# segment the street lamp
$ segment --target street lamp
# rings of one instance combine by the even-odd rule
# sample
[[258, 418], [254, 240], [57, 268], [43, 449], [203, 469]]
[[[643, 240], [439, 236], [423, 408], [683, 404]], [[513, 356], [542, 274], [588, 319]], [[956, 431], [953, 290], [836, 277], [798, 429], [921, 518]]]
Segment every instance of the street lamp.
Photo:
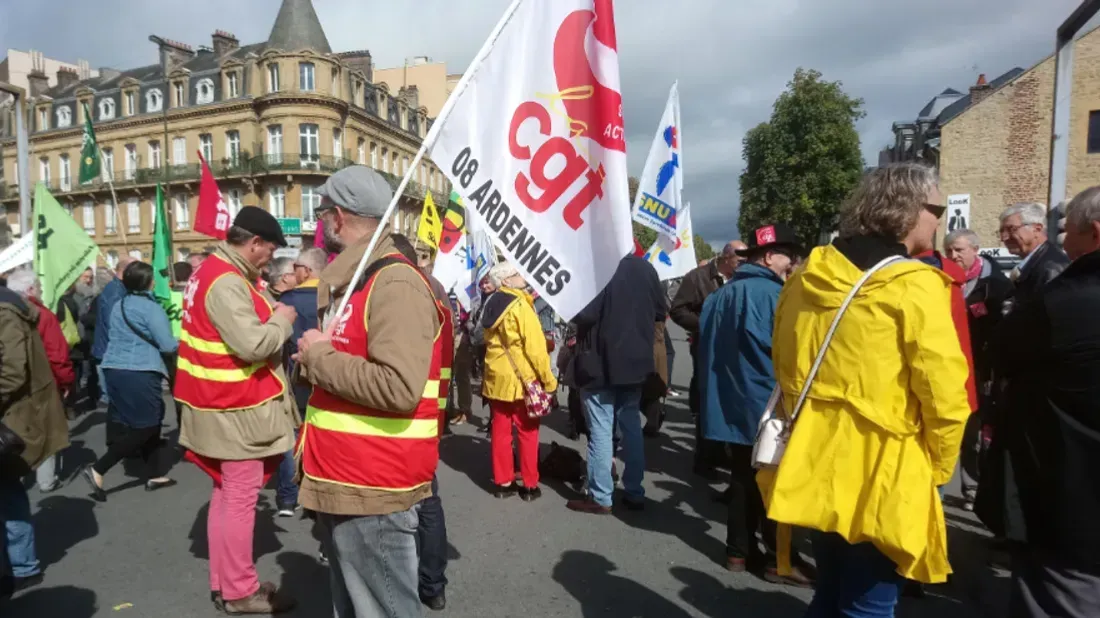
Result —
[[20, 201], [20, 211], [19, 222], [21, 235], [27, 235], [30, 230], [31, 206], [29, 185], [28, 138], [25, 122], [24, 109], [26, 94], [25, 89], [0, 81], [0, 92], [5, 92], [12, 95], [14, 99], [17, 150], [18, 182]]

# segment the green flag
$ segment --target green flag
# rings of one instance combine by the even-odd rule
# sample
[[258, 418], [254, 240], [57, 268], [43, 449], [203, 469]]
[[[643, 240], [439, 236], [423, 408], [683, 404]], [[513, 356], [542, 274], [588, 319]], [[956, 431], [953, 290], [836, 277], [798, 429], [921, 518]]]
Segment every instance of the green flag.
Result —
[[154, 227], [152, 263], [154, 274], [154, 295], [160, 302], [166, 306], [170, 299], [171, 285], [171, 237], [166, 216], [162, 187], [158, 184], [156, 194], [155, 218]]
[[86, 104], [84, 108], [85, 123], [81, 156], [81, 161], [78, 180], [79, 184], [84, 184], [97, 178], [100, 174], [101, 169], [98, 148], [92, 123], [92, 117]]
[[44, 184], [39, 183], [36, 190], [33, 215], [35, 223], [34, 268], [42, 289], [42, 303], [54, 310], [59, 299], [77, 280], [83, 271], [94, 263], [98, 252], [98, 247], [71, 215], [67, 213], [50, 193]]

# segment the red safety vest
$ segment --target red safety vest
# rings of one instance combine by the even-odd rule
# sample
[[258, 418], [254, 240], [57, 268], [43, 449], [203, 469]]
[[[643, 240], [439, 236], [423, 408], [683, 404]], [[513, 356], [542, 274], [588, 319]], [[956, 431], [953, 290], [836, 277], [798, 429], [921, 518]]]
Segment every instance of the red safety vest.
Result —
[[[206, 296], [215, 282], [225, 276], [244, 278], [236, 267], [215, 254], [208, 258], [191, 277], [184, 292], [182, 325], [176, 381], [173, 394], [175, 399], [195, 409], [217, 411], [231, 411], [256, 407], [285, 393], [285, 385], [268, 362], [249, 363], [237, 357], [223, 340], [211, 321], [206, 309]], [[272, 316], [272, 306], [246, 279], [258, 318], [263, 324]]]
[[[441, 326], [435, 336], [428, 378], [420, 401], [412, 413], [381, 410], [348, 401], [315, 385], [310, 398], [298, 446], [304, 475], [312, 480], [346, 486], [397, 492], [411, 491], [431, 482], [439, 459], [438, 447], [442, 421], [441, 404], [445, 405], [446, 393], [442, 391], [444, 375], [449, 375], [452, 359], [448, 351], [453, 349], [453, 327], [448, 313], [439, 302], [434, 301]], [[332, 346], [339, 352], [368, 359], [367, 309], [372, 289], [379, 273], [388, 268], [412, 268], [420, 277], [431, 295], [430, 286], [417, 267], [403, 257], [395, 254], [381, 259], [388, 261], [370, 273], [364, 286], [353, 294], [332, 331]]]

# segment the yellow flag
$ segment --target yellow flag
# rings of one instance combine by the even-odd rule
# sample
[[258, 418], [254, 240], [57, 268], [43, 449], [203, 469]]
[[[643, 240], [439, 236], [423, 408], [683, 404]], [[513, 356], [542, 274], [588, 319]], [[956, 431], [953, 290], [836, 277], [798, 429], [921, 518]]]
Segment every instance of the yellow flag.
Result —
[[427, 192], [424, 200], [424, 204], [418, 227], [418, 238], [425, 244], [435, 250], [439, 248], [439, 241], [442, 230], [442, 222], [436, 209], [430, 192]]

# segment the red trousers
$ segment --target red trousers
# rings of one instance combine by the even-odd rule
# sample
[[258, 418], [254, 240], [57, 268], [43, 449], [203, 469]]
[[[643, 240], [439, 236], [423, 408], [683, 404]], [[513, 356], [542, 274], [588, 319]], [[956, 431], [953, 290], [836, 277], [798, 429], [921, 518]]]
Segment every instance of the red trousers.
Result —
[[514, 482], [515, 472], [513, 453], [512, 427], [515, 426], [518, 434], [518, 445], [521, 473], [524, 486], [528, 488], [538, 487], [539, 481], [539, 435], [540, 419], [529, 417], [523, 401], [508, 402], [489, 400], [489, 405], [492, 417], [491, 440], [494, 480], [497, 485], [508, 485]]

